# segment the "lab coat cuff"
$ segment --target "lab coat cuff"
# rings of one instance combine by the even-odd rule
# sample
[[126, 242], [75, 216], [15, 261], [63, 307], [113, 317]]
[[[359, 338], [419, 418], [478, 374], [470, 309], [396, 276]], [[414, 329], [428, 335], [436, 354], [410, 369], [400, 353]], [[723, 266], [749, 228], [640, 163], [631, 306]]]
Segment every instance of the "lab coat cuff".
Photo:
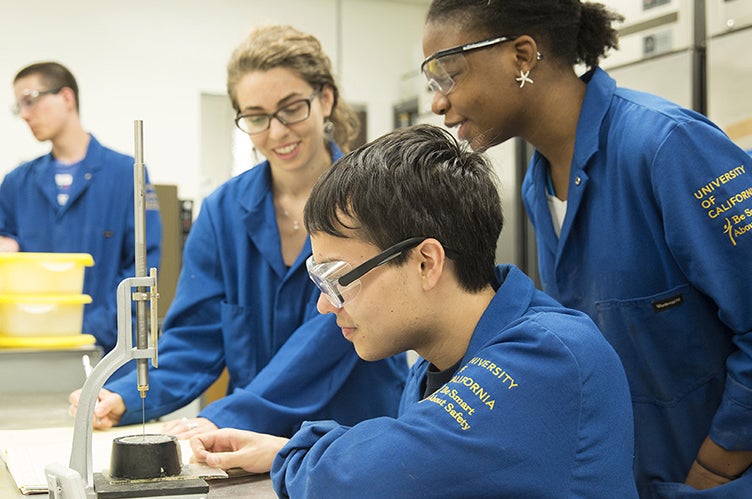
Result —
[[724, 396], [714, 418], [709, 437], [716, 443], [728, 451], [740, 450], [752, 450], [752, 389], [734, 380], [731, 376], [727, 376]]

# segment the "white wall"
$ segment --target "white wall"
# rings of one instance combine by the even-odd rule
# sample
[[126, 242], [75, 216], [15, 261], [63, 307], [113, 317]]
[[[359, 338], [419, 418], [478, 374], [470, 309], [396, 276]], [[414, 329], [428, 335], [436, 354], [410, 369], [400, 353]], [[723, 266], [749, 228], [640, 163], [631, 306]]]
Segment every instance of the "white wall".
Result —
[[[200, 192], [201, 93], [225, 94], [225, 66], [231, 52], [254, 24], [287, 23], [318, 36], [337, 70], [343, 97], [352, 103], [367, 105], [369, 140], [392, 129], [392, 106], [403, 99], [401, 81], [405, 73], [416, 72], [421, 60], [419, 46], [427, 3], [380, 0], [182, 0], [4, 0], [0, 6], [0, 109], [7, 109], [13, 104], [12, 80], [18, 69], [39, 60], [57, 60], [70, 68], [79, 82], [82, 119], [85, 127], [106, 145], [132, 155], [134, 150], [133, 121], [144, 121], [144, 158], [154, 183], [178, 184], [180, 198], [198, 199]], [[49, 151], [49, 144], [38, 144], [22, 120], [0, 110], [0, 177], [21, 162]]]

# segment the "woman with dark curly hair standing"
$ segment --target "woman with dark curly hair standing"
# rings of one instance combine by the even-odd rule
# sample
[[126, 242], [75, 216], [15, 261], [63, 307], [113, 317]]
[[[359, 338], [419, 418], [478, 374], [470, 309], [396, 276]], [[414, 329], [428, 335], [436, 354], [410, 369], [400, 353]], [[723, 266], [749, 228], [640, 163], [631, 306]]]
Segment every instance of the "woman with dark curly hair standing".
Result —
[[[601, 4], [576, 0], [435, 0], [429, 8], [423, 41], [425, 58], [421, 68], [435, 94], [431, 107], [475, 149], [482, 150], [518, 136], [536, 147], [522, 186], [523, 201], [537, 236], [539, 265], [543, 289], [563, 304], [588, 313], [621, 357], [630, 383], [635, 420], [635, 475], [642, 497], [673, 497], [709, 488], [705, 493], [735, 498], [752, 490], [752, 307], [748, 282], [752, 272], [752, 184], [749, 156], [705, 117], [656, 96], [622, 88], [598, 66], [599, 59], [618, 44], [614, 24], [622, 18]], [[579, 77], [575, 70], [583, 65], [587, 71]]]

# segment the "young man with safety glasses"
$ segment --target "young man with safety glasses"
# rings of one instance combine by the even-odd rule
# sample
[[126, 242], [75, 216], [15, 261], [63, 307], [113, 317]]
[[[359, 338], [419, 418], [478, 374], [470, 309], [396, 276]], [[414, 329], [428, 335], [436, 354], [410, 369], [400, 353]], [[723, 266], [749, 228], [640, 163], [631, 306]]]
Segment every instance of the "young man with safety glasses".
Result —
[[421, 356], [408, 377], [398, 418], [375, 418], [347, 428], [331, 421], [305, 423], [291, 439], [227, 429], [194, 438], [191, 443], [196, 459], [221, 468], [241, 467], [253, 472], [270, 471], [276, 492], [283, 497], [423, 497], [437, 495], [456, 497], [636, 497], [632, 468], [633, 440], [631, 405], [627, 381], [618, 357], [589, 318], [564, 307], [535, 288], [531, 280], [513, 265], [495, 265], [495, 246], [502, 227], [502, 214], [496, 179], [486, 157], [463, 146], [442, 129], [425, 124], [393, 132], [343, 157], [319, 179], [306, 205], [304, 221], [314, 249], [308, 263], [309, 274], [321, 291], [319, 312], [335, 314], [342, 332], [363, 359], [375, 360], [413, 349]]
[[[86, 271], [82, 293], [92, 296], [92, 303], [85, 306], [83, 316], [83, 332], [95, 336], [98, 344], [107, 352], [115, 345], [117, 338], [117, 316], [116, 287], [121, 280], [135, 275], [134, 158], [106, 147], [84, 128], [79, 111], [79, 87], [71, 71], [58, 62], [46, 61], [28, 65], [17, 72], [13, 80], [14, 104], [10, 110], [26, 123], [38, 142], [50, 142], [50, 152], [18, 166], [6, 175], [0, 184], [0, 252], [18, 252], [90, 253], [94, 260], [94, 266]], [[145, 236], [147, 267], [160, 267], [162, 228], [156, 192], [150, 184], [147, 168], [146, 183]]]

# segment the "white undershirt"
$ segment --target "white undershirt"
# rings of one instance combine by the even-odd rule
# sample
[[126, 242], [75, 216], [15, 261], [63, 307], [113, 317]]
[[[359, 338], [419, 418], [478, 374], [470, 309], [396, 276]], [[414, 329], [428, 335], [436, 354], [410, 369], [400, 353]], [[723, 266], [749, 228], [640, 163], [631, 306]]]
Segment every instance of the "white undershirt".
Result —
[[559, 237], [564, 219], [566, 214], [567, 204], [567, 200], [561, 200], [554, 195], [547, 194], [548, 207], [550, 212], [554, 230], [557, 237]]

